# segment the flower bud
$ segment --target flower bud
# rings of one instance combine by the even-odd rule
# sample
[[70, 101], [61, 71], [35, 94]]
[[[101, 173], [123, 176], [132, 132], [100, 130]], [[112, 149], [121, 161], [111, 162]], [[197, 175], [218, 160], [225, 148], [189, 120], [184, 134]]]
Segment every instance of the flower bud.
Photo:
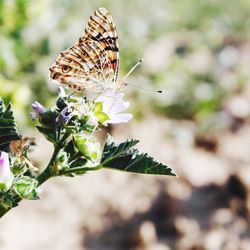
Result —
[[11, 187], [14, 177], [10, 169], [8, 153], [4, 152], [1, 152], [0, 155], [0, 190], [7, 190]]
[[34, 112], [31, 113], [32, 119], [38, 118], [42, 116], [46, 111], [46, 108], [39, 103], [40, 102], [35, 101], [32, 105], [32, 109], [33, 107]]
[[92, 138], [94, 137], [92, 137], [80, 134], [76, 134], [78, 135], [74, 135], [75, 144], [77, 148], [84, 156], [89, 157], [93, 160], [97, 160], [99, 159], [101, 150], [99, 142], [98, 142]]

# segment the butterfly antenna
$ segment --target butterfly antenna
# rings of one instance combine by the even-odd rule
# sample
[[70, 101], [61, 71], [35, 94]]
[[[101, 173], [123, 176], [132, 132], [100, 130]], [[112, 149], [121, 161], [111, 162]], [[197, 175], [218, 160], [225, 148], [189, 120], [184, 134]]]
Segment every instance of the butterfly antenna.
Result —
[[129, 83], [124, 82], [125, 79], [140, 65], [143, 61], [143, 59], [140, 59], [130, 70], [126, 75], [123, 80], [122, 84], [125, 86], [131, 86], [136, 88], [143, 89], [143, 90], [157, 93], [163, 93], [163, 91], [161, 90], [155, 90], [149, 89], [136, 85]]
[[163, 93], [163, 90], [157, 90], [149, 89], [136, 85], [129, 83], [125, 83], [124, 81], [123, 85], [126, 86], [130, 86], [141, 89], [147, 91], [158, 93]]
[[130, 70], [125, 76], [123, 79], [123, 81], [138, 67], [143, 61], [143, 59], [140, 59]]

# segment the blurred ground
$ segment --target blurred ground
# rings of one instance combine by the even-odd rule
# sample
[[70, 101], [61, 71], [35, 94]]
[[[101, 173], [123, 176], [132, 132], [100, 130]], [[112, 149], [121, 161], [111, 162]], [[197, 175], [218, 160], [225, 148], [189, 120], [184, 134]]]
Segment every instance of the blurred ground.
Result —
[[131, 104], [131, 111], [136, 117], [130, 124], [116, 126], [110, 130], [117, 141], [131, 136], [140, 140], [140, 149], [173, 168], [180, 178], [136, 175], [113, 171], [102, 170], [81, 177], [53, 179], [44, 184], [40, 201], [25, 201], [18, 207], [9, 212], [0, 222], [0, 250], [49, 250], [88, 249], [99, 250], [135, 249], [158, 250], [246, 250], [250, 249], [250, 85], [250, 29], [250, 5], [248, 0], [203, 1], [199, 0], [177, 1], [156, 0], [145, 5], [145, 1], [96, 1], [92, 3], [78, 0], [36, 1], [0, 1], [0, 96], [13, 102], [19, 126], [25, 135], [37, 138], [37, 146], [31, 157], [39, 167], [45, 166], [51, 152], [50, 145], [32, 129], [33, 125], [29, 116], [31, 101], [38, 100], [48, 107], [53, 103], [57, 87], [47, 83], [48, 69], [59, 52], [72, 45], [83, 31], [83, 26], [94, 9], [102, 5], [110, 10], [117, 22], [121, 52], [121, 75], [125, 74], [134, 63], [143, 56], [144, 64], [130, 79], [131, 83], [140, 84], [145, 87], [168, 90], [162, 95], [126, 89], [127, 97]]
[[[250, 228], [249, 223], [250, 201], [249, 191], [250, 187], [249, 148], [247, 142], [250, 138], [250, 124], [243, 124], [237, 132], [229, 132], [216, 138], [216, 149], [210, 150], [210, 143], [203, 141], [202, 147], [181, 144], [167, 137], [167, 133], [175, 128], [175, 121], [152, 116], [140, 123], [134, 123], [119, 127], [112, 132], [117, 139], [127, 136], [131, 137], [135, 136], [141, 140], [141, 149], [150, 153], [160, 160], [174, 167], [180, 178], [145, 176], [112, 171], [100, 171], [72, 179], [66, 178], [51, 180], [43, 186], [42, 200], [33, 202], [25, 201], [18, 207], [5, 216], [1, 222], [1, 232], [0, 239], [1, 249], [61, 249], [170, 249], [206, 249], [210, 250], [223, 249], [239, 249], [246, 250], [250, 248]], [[39, 151], [42, 160], [48, 153]], [[120, 133], [126, 128], [126, 132]]]

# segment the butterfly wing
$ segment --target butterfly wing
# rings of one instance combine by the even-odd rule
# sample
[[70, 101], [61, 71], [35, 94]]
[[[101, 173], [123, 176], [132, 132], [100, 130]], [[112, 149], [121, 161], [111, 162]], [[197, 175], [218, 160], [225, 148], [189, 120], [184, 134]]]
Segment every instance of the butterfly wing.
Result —
[[111, 83], [114, 85], [118, 77], [119, 59], [118, 40], [115, 25], [112, 17], [108, 11], [103, 8], [99, 8], [90, 18], [85, 33], [74, 46], [60, 53], [60, 54], [50, 69], [50, 78], [59, 82], [69, 88], [80, 91], [91, 92], [102, 92], [105, 87], [105, 83]]
[[99, 8], [98, 10], [94, 12], [94, 14], [90, 17], [87, 28], [85, 30], [85, 36], [91, 39], [92, 40], [97, 41], [99, 42], [106, 53], [108, 60], [109, 64], [110, 63], [114, 73], [114, 77], [113, 80], [116, 81], [118, 76], [119, 64], [119, 53], [118, 38], [116, 28], [112, 17], [110, 13], [104, 8]]

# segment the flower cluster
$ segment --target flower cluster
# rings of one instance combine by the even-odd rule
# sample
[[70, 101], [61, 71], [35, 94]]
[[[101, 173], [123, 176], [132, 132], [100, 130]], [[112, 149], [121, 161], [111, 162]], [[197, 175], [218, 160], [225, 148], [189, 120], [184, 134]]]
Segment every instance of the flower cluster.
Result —
[[141, 153], [134, 147], [138, 142], [138, 140], [131, 139], [119, 144], [115, 143], [111, 136], [107, 135], [103, 148], [93, 134], [109, 124], [115, 124], [127, 122], [133, 117], [130, 113], [121, 113], [129, 107], [129, 103], [123, 100], [124, 94], [120, 92], [111, 92], [106, 95], [99, 96], [92, 101], [84, 97], [79, 97], [71, 95], [65, 95], [64, 91], [60, 88], [55, 107], [47, 109], [38, 102], [32, 104], [33, 111], [31, 114], [32, 118], [38, 121], [37, 129], [53, 144], [54, 148], [53, 154], [46, 168], [40, 174], [29, 160], [28, 153], [30, 146], [32, 146], [32, 140], [23, 138], [18, 132], [10, 103], [6, 108], [1, 98], [0, 101], [0, 217], [4, 215], [8, 210], [16, 206], [23, 199], [38, 199], [40, 185], [51, 177], [60, 176], [72, 176], [79, 175], [102, 168], [117, 169], [131, 172], [149, 174], [153, 174], [176, 175], [173, 171], [165, 165], [155, 161], [152, 157], [145, 153]]
[[115, 124], [127, 122], [132, 118], [132, 115], [127, 113], [121, 113], [129, 107], [129, 103], [123, 100], [124, 94], [120, 92], [112, 92], [107, 95], [101, 95], [91, 101], [85, 97], [67, 96], [60, 87], [59, 96], [56, 103], [56, 108], [52, 109], [46, 109], [39, 103], [35, 101], [32, 105], [33, 111], [31, 115], [33, 119], [38, 118], [40, 125], [37, 127], [41, 133], [58, 148], [60, 148], [59, 152], [55, 161], [53, 170], [56, 175], [81, 174], [87, 169], [97, 166], [100, 162], [101, 156], [101, 145], [93, 136], [94, 132], [100, 130], [103, 126], [107, 126], [110, 124]]
[[36, 199], [38, 196], [38, 186], [50, 177], [61, 175], [71, 176], [85, 173], [86, 171], [98, 169], [102, 155], [102, 148], [100, 144], [94, 136], [94, 132], [109, 124], [115, 124], [123, 122], [128, 122], [133, 116], [129, 114], [122, 114], [121, 112], [128, 108], [129, 104], [123, 100], [124, 94], [120, 93], [111, 93], [107, 96], [100, 96], [93, 101], [88, 100], [86, 97], [76, 97], [71, 95], [67, 96], [62, 88], [60, 88], [55, 108], [47, 109], [36, 100], [32, 105], [33, 112], [31, 114], [33, 120], [37, 119], [39, 122], [38, 129], [48, 140], [54, 144], [54, 153], [48, 167], [39, 175], [36, 169], [29, 160], [27, 154], [29, 147], [28, 138], [21, 139], [16, 129], [13, 115], [9, 105], [6, 110], [2, 101], [0, 107], [0, 122], [9, 129], [9, 131], [4, 128], [7, 133], [6, 137], [6, 147], [0, 149], [0, 212], [2, 207], [6, 208], [15, 206], [21, 198], [30, 199]]

